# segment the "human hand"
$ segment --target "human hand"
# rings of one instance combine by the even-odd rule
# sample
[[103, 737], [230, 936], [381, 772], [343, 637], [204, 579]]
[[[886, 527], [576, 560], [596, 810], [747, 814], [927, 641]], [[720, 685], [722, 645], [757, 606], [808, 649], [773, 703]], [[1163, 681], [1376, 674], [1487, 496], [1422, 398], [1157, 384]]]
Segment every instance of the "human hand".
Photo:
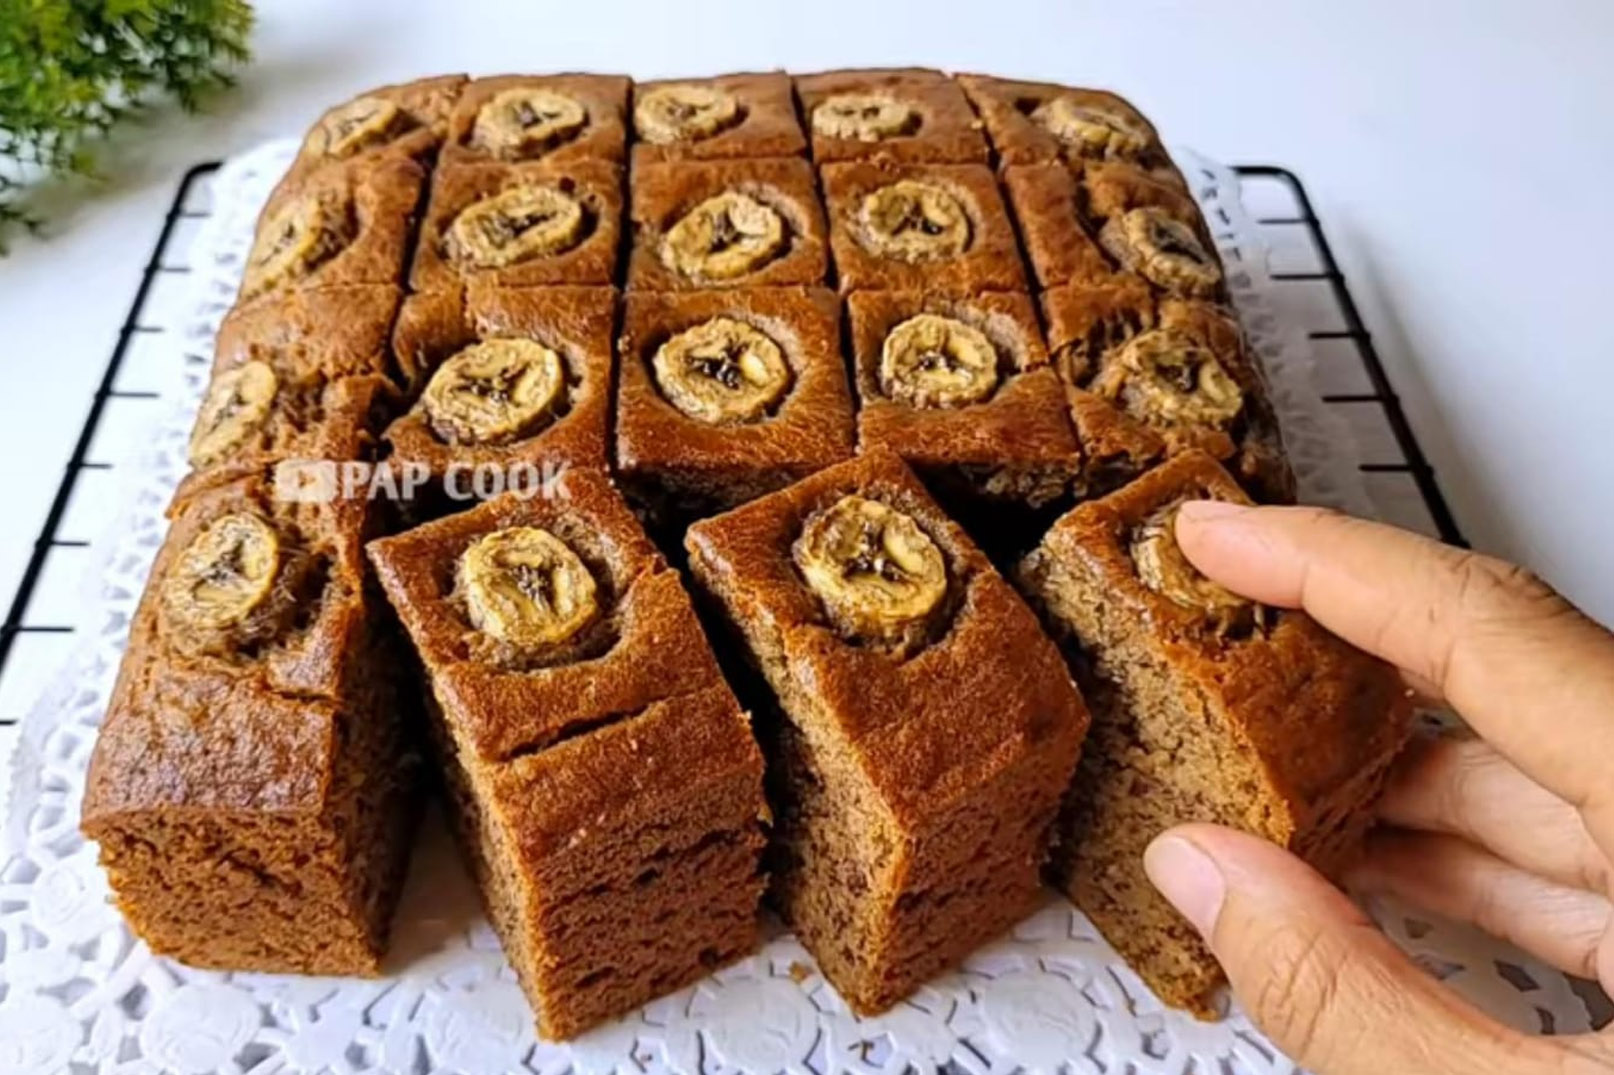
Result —
[[[1614, 637], [1522, 569], [1391, 528], [1309, 508], [1253, 508], [1199, 501], [1181, 510], [1176, 537], [1197, 568], [1235, 591], [1268, 605], [1303, 609], [1330, 631], [1399, 667], [1412, 688], [1460, 712], [1479, 738], [1419, 743], [1398, 765], [1378, 811], [1385, 828], [1373, 836], [1352, 885], [1394, 893], [1437, 913], [1470, 922], [1569, 972], [1614, 984]], [[1607, 1034], [1543, 1037], [1524, 1035], [1478, 1012], [1407, 959], [1348, 898], [1298, 858], [1256, 837], [1210, 824], [1174, 827], [1151, 843], [1144, 860], [1151, 880], [1204, 935], [1252, 1019], [1296, 1062], [1323, 1075], [1469, 1075], [1474, 1072], [1573, 1075], [1614, 1072], [1614, 1040]]]

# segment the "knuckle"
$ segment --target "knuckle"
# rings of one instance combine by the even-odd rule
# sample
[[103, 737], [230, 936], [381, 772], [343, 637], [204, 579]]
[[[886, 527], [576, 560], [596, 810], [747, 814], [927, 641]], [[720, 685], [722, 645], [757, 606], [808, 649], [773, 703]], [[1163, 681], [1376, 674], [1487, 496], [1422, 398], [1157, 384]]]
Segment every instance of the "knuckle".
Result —
[[1539, 615], [1555, 615], [1566, 604], [1552, 588], [1533, 572], [1521, 566], [1471, 552], [1456, 552], [1452, 566], [1456, 593], [1456, 606], [1461, 613], [1478, 618], [1489, 618], [1502, 614], [1514, 619], [1522, 613], [1534, 612]]

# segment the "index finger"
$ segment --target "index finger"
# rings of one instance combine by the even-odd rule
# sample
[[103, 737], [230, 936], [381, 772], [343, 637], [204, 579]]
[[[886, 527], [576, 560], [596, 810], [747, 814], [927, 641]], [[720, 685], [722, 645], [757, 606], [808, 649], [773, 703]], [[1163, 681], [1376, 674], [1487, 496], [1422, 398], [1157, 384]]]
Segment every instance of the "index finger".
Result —
[[1303, 609], [1330, 631], [1435, 686], [1477, 732], [1543, 786], [1583, 809], [1596, 836], [1591, 810], [1601, 815], [1601, 846], [1614, 847], [1614, 801], [1610, 800], [1609, 758], [1614, 758], [1614, 637], [1533, 576], [1505, 562], [1441, 544], [1415, 534], [1314, 508], [1246, 507], [1215, 501], [1184, 504], [1176, 531], [1182, 549], [1196, 567], [1233, 590], [1265, 604]]

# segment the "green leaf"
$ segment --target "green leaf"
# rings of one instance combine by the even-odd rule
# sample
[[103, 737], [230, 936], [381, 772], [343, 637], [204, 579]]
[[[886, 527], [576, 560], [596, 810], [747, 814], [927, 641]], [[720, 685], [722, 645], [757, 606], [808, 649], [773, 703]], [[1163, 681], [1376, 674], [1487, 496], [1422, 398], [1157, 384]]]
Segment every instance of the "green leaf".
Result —
[[0, 0], [0, 253], [4, 253], [6, 235], [20, 225], [35, 229], [40, 224], [18, 204], [30, 183], [63, 176], [95, 174], [94, 142], [160, 96], [170, 96], [189, 112], [201, 106], [209, 95], [234, 84], [228, 68], [246, 61], [253, 14], [246, 0]]

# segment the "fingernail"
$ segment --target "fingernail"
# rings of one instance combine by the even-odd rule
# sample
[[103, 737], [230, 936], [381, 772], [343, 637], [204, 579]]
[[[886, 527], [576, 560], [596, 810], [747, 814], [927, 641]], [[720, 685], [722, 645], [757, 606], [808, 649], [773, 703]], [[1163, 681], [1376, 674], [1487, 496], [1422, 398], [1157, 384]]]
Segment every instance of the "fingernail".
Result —
[[1245, 514], [1251, 509], [1245, 505], [1219, 500], [1192, 500], [1181, 504], [1180, 517], [1195, 523], [1212, 523], [1229, 519]]
[[1144, 868], [1151, 882], [1203, 936], [1210, 938], [1225, 897], [1226, 888], [1225, 879], [1214, 861], [1190, 841], [1176, 836], [1166, 835], [1155, 839], [1144, 852]]

